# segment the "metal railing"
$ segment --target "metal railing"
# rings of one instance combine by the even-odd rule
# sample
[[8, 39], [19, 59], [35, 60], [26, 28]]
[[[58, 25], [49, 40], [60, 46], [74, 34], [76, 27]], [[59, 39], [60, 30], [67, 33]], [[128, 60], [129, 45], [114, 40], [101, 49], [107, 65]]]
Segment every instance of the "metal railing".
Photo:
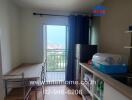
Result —
[[48, 49], [47, 52], [47, 72], [65, 72], [66, 62], [66, 50], [64, 49]]

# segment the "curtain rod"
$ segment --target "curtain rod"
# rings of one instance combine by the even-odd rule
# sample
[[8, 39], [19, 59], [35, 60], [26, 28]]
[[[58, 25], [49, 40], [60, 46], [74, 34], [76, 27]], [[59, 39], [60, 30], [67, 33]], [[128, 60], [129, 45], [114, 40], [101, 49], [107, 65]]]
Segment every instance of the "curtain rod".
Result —
[[[60, 16], [65, 17], [69, 17], [69, 15], [62, 15], [50, 14], [38, 13], [34, 12], [33, 15], [38, 16], [42, 16], [46, 15], [47, 16]], [[91, 18], [90, 15], [89, 17]], [[84, 15], [83, 13], [82, 15]], [[85, 13], [85, 15], [86, 15], [86, 14]]]
[[36, 13], [34, 11], [33, 15], [40, 16], [45, 16], [43, 15], [52, 16], [59, 16], [68, 17], [68, 15], [58, 15], [52, 14], [48, 14]]

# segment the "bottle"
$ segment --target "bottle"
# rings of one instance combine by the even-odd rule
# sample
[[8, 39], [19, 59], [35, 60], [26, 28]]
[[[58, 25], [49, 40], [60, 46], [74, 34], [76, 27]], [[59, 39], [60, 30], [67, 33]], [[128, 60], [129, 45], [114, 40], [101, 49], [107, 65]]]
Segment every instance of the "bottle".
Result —
[[101, 80], [97, 79], [97, 84], [96, 89], [97, 93], [95, 94], [99, 95], [100, 93], [100, 83], [99, 85], [100, 81]]
[[100, 96], [101, 100], [103, 100], [103, 96], [104, 88], [104, 82], [102, 81], [100, 81]]

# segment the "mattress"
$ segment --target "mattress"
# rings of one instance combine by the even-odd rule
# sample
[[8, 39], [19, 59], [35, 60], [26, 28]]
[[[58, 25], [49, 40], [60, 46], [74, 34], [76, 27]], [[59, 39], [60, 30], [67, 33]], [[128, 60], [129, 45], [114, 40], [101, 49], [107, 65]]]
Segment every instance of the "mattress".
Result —
[[122, 56], [120, 55], [109, 54], [103, 53], [95, 53], [97, 54], [93, 55], [92, 61], [95, 62], [105, 65], [113, 65], [124, 64], [124, 62]]
[[126, 73], [127, 73], [128, 69], [128, 65], [124, 63], [123, 59], [121, 55], [117, 55], [102, 53], [97, 53], [93, 56], [92, 60], [93, 64], [93, 67], [100, 71], [104, 73], [111, 74]]

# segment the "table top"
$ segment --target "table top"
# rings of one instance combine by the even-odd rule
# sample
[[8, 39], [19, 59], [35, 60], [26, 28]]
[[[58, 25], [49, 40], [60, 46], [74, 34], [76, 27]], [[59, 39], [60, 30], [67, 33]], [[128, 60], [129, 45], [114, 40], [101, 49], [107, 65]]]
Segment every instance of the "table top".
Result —
[[[8, 74], [4, 75], [3, 79], [5, 80], [8, 79], [17, 79], [21, 77], [20, 75], [23, 73], [24, 73], [24, 78], [27, 79], [37, 79], [41, 77], [42, 64], [23, 64], [18, 67], [9, 72]], [[13, 76], [13, 75], [17, 75], [15, 76]], [[11, 77], [10, 75], [11, 75], [12, 75]]]

